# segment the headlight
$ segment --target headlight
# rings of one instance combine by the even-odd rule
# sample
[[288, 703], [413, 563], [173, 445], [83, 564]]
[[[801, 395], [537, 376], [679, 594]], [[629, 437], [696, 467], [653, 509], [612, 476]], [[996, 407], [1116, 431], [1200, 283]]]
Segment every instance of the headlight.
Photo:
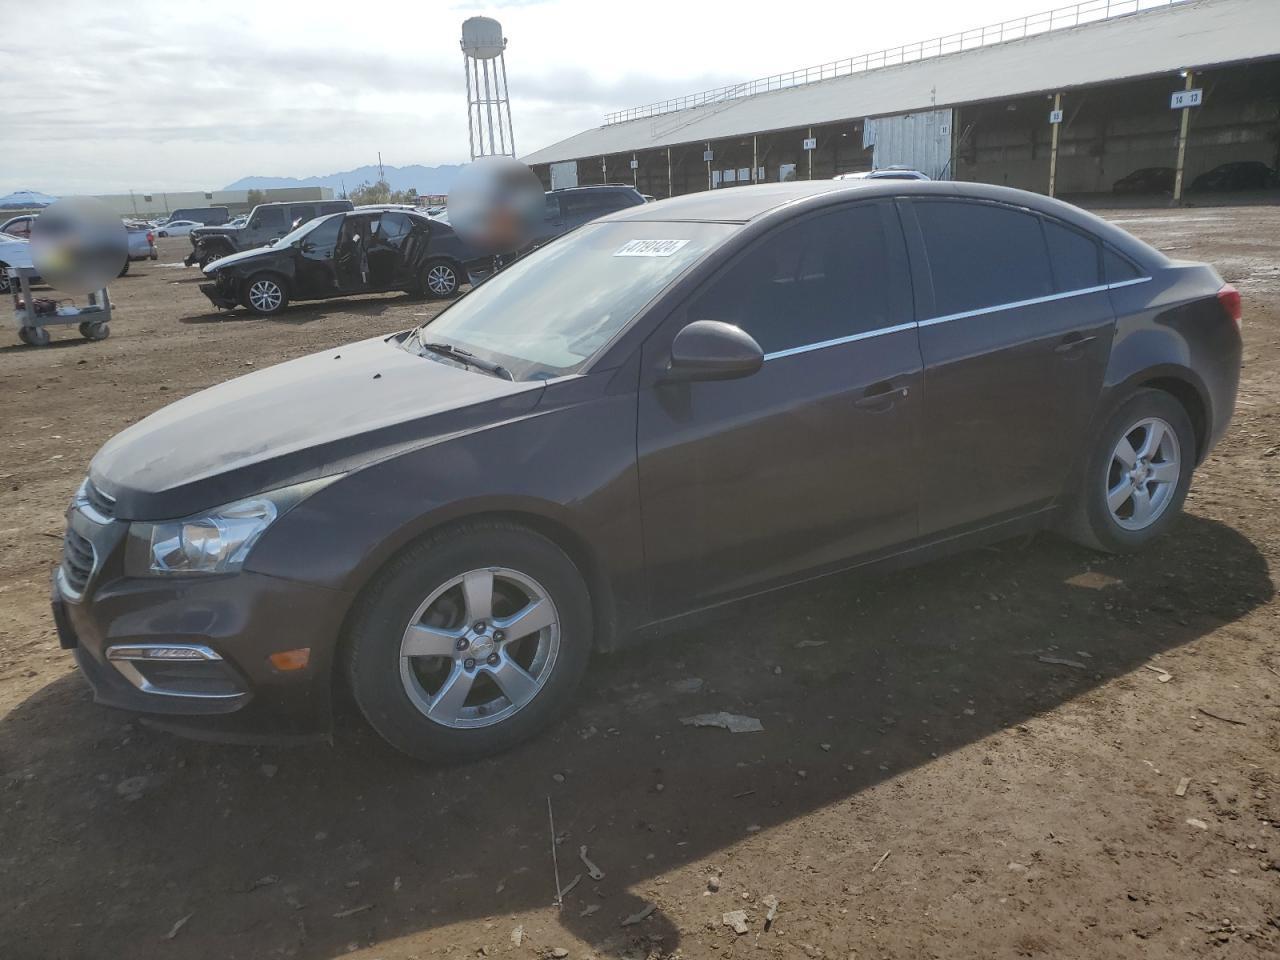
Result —
[[147, 523], [131, 523], [126, 551], [126, 570], [130, 576], [209, 574], [231, 573], [240, 570], [253, 547], [271, 524], [301, 500], [337, 479], [339, 474], [247, 498], [185, 519]]

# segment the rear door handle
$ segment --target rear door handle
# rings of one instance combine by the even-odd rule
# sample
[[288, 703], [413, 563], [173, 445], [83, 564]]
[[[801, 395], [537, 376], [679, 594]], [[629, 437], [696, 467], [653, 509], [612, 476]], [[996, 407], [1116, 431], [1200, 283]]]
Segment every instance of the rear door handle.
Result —
[[1096, 339], [1096, 335], [1092, 335], [1086, 336], [1079, 333], [1070, 333], [1063, 337], [1059, 344], [1053, 349], [1058, 353], [1068, 353], [1080, 348]]
[[898, 400], [908, 396], [908, 387], [895, 388], [888, 380], [867, 387], [862, 397], [854, 402], [855, 407], [876, 412], [882, 412], [891, 409]]

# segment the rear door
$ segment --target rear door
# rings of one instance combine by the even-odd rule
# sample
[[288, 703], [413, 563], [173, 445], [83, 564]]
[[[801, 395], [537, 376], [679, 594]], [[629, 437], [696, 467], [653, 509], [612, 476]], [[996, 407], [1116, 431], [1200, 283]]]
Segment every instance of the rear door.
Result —
[[[644, 371], [639, 395], [638, 454], [646, 552], [655, 618], [706, 605], [901, 543], [916, 536], [916, 434], [922, 373], [900, 225], [890, 203], [862, 202], [809, 216], [775, 228], [712, 278], [651, 337], [644, 347]], [[740, 380], [670, 384], [660, 379], [675, 333], [689, 322], [707, 319], [735, 324], [756, 338], [767, 356], [761, 370]]]
[[981, 201], [918, 198], [901, 203], [913, 256], [925, 380], [920, 507], [921, 534], [928, 535], [1028, 513], [1045, 506], [1059, 494], [1068, 472], [1084, 445], [1084, 434], [1097, 402], [1113, 331], [1113, 313], [1101, 272], [1101, 247], [1093, 238], [1065, 224], [1022, 208]]

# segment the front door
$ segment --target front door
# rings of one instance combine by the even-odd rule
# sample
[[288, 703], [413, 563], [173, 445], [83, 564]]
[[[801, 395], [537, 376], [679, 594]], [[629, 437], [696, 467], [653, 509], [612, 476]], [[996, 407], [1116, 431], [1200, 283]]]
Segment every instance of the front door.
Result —
[[335, 256], [344, 216], [338, 215], [322, 220], [300, 239], [296, 263], [298, 295], [300, 299], [328, 297], [338, 292], [337, 270]]
[[[900, 225], [890, 203], [860, 202], [784, 224], [762, 238], [709, 281], [646, 342], [639, 400], [638, 455], [646, 554], [654, 616], [660, 618], [847, 563], [849, 558], [884, 550], [916, 536], [916, 435], [922, 373]], [[756, 338], [767, 356], [761, 371], [737, 381], [661, 383], [672, 337], [686, 323], [705, 318], [736, 324]]]
[[919, 198], [902, 207], [909, 231], [917, 222], [921, 264], [914, 270], [921, 307], [920, 341], [926, 369], [920, 502], [921, 533], [930, 535], [1027, 514], [1049, 504], [1062, 490], [1095, 409], [1111, 344], [1114, 316], [1100, 270], [1101, 248], [1094, 239], [1061, 222], [1022, 209], [987, 202]]

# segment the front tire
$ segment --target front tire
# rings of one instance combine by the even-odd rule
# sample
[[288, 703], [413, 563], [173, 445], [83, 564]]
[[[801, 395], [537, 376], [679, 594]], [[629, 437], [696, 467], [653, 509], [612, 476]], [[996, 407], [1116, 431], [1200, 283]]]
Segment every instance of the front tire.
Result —
[[263, 273], [254, 275], [244, 282], [242, 297], [242, 303], [252, 312], [261, 316], [273, 316], [279, 314], [288, 306], [289, 298], [284, 281], [276, 275]]
[[129, 272], [130, 268], [130, 261], [127, 257], [120, 271], [117, 276], [119, 278], [126, 276]]
[[1073, 501], [1066, 525], [1067, 536], [1084, 546], [1110, 553], [1134, 552], [1168, 532], [1181, 509], [1191, 482], [1196, 456], [1195, 434], [1189, 417], [1179, 400], [1158, 389], [1141, 389], [1122, 403], [1111, 415], [1100, 432], [1087, 463], [1081, 487]]
[[8, 268], [5, 263], [0, 262], [0, 295], [6, 295], [12, 292], [13, 288], [12, 283], [7, 272]]
[[497, 520], [462, 524], [428, 536], [405, 550], [377, 575], [361, 597], [347, 636], [347, 674], [356, 702], [372, 727], [398, 750], [421, 760], [452, 761], [476, 758], [505, 750], [543, 730], [569, 703], [587, 665], [592, 643], [591, 603], [580, 572], [566, 554], [550, 540], [522, 526]]

